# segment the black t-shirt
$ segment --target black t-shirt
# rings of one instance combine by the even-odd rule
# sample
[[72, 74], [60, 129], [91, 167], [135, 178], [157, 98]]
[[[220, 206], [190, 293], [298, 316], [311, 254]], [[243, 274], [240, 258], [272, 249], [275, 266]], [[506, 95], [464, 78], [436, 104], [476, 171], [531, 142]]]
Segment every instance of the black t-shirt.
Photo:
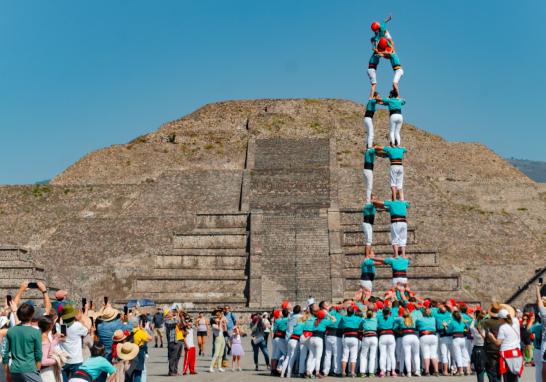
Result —
[[492, 317], [484, 321], [483, 327], [486, 332], [485, 343], [485, 348], [487, 352], [493, 352], [498, 353], [500, 350], [500, 346], [498, 346], [489, 339], [487, 333], [491, 332], [496, 337], [498, 333], [500, 327], [504, 322], [503, 320], [497, 317]]

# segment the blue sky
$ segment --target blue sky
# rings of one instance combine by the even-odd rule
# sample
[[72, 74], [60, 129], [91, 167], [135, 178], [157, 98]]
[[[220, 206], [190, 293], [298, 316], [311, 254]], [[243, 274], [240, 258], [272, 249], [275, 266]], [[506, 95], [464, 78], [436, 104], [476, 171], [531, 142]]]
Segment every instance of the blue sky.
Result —
[[[546, 161], [545, 97], [541, 93], [545, 86], [546, 2], [533, 0], [507, 1], [403, 1], [237, 0], [153, 1], [121, 0], [68, 1], [14, 1], [0, 0], [0, 184], [30, 183], [52, 177], [90, 151], [116, 143], [124, 143], [141, 134], [154, 130], [163, 123], [186, 114], [206, 103], [228, 99], [319, 97], [350, 99], [363, 102], [368, 94], [367, 67], [371, 21], [393, 14], [390, 28], [406, 73], [400, 84], [402, 93], [407, 100], [405, 115], [407, 121], [451, 140], [482, 142], [502, 155]], [[383, 62], [380, 68], [380, 90], [386, 92], [393, 71]]]

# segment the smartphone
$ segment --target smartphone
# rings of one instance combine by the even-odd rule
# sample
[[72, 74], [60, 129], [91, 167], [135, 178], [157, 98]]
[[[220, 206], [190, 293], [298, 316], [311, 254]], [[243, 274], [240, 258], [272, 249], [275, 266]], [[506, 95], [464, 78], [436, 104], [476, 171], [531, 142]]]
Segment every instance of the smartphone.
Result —
[[87, 302], [86, 298], [82, 298], [82, 312], [86, 313], [85, 312], [85, 309]]
[[108, 303], [108, 298], [106, 295], [104, 298], [104, 305], [107, 305]]
[[7, 295], [6, 298], [7, 303], [9, 306], [12, 300], [12, 296], [11, 295]]
[[539, 284], [542, 285], [543, 283], [543, 277], [540, 277], [538, 280]]
[[128, 313], [128, 307], [126, 304], [123, 309], [124, 309], [124, 315], [127, 315]]
[[63, 323], [60, 327], [61, 331], [61, 334], [64, 336], [68, 335], [67, 334], [67, 326], [64, 324]]
[[35, 282], [30, 282], [27, 287], [30, 289], [38, 289], [38, 284]]

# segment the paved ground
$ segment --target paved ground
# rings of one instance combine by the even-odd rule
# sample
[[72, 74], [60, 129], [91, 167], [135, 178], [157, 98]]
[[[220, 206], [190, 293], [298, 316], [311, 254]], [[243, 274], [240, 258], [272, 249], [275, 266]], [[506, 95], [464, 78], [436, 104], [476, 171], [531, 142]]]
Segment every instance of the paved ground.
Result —
[[[254, 370], [252, 350], [250, 342], [247, 337], [243, 342], [246, 355], [242, 360], [243, 372], [232, 372], [229, 367], [224, 373], [216, 373], [212, 374], [208, 372], [211, 356], [210, 352], [211, 348], [210, 338], [207, 344], [207, 355], [202, 357], [197, 357], [197, 370], [198, 374], [190, 376], [168, 377], [167, 352], [166, 348], [150, 348], [150, 356], [147, 363], [149, 382], [172, 382], [177, 380], [194, 381], [212, 381], [216, 382], [231, 381], [242, 381], [246, 382], [257, 381], [269, 381], [278, 380], [278, 378], [269, 376], [269, 372], [265, 370], [263, 358], [260, 352], [261, 370], [257, 372]], [[476, 382], [476, 376], [469, 376], [467, 377], [437, 377], [403, 378], [415, 381], [440, 382]], [[526, 368], [521, 382], [534, 382], [534, 368]], [[338, 380], [333, 378], [327, 378], [323, 380], [330, 381]], [[384, 380], [396, 380], [393, 378], [385, 378]], [[179, 371], [183, 370], [180, 366]]]

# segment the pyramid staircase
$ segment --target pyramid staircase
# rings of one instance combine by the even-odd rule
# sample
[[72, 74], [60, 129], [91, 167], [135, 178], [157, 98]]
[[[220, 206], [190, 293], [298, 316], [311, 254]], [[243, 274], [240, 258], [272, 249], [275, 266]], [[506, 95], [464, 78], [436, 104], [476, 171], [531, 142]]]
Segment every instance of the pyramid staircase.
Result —
[[173, 234], [171, 249], [155, 255], [153, 270], [148, 275], [139, 277], [134, 281], [132, 298], [149, 298], [160, 304], [177, 302], [189, 309], [210, 309], [219, 305], [228, 304], [235, 308], [246, 307], [248, 296], [248, 244], [249, 240], [248, 223], [249, 213], [233, 212], [235, 213], [196, 213], [193, 231]]
[[[2, 299], [2, 306], [4, 303], [4, 296], [9, 295], [15, 296], [22, 282], [44, 282], [50, 291], [58, 290], [48, 285], [43, 267], [35, 265], [28, 250], [20, 247], [8, 245], [0, 245], [0, 295]], [[43, 298], [41, 292], [35, 289], [28, 289], [23, 296], [22, 301], [31, 301], [37, 306], [43, 306]]]
[[[408, 271], [408, 280], [410, 288], [420, 296], [441, 300], [452, 298], [469, 300], [471, 296], [467, 296], [462, 287], [461, 276], [457, 274], [444, 272], [440, 267], [440, 255], [437, 250], [425, 247], [420, 247], [417, 238], [417, 227], [408, 225], [408, 239], [406, 253], [411, 261]], [[352, 298], [359, 285], [360, 275], [360, 265], [364, 258], [363, 254], [365, 250], [364, 237], [361, 227], [362, 217], [362, 210], [353, 208], [345, 208], [340, 210], [341, 236], [342, 234], [341, 244], [344, 257], [344, 268], [343, 273], [345, 281], [345, 288], [344, 297]], [[378, 212], [374, 226], [373, 247], [377, 258], [392, 257], [393, 253], [390, 243], [390, 225], [388, 212]], [[374, 284], [374, 295], [383, 296], [392, 286], [392, 273], [389, 266], [382, 265], [377, 267], [377, 272]]]

